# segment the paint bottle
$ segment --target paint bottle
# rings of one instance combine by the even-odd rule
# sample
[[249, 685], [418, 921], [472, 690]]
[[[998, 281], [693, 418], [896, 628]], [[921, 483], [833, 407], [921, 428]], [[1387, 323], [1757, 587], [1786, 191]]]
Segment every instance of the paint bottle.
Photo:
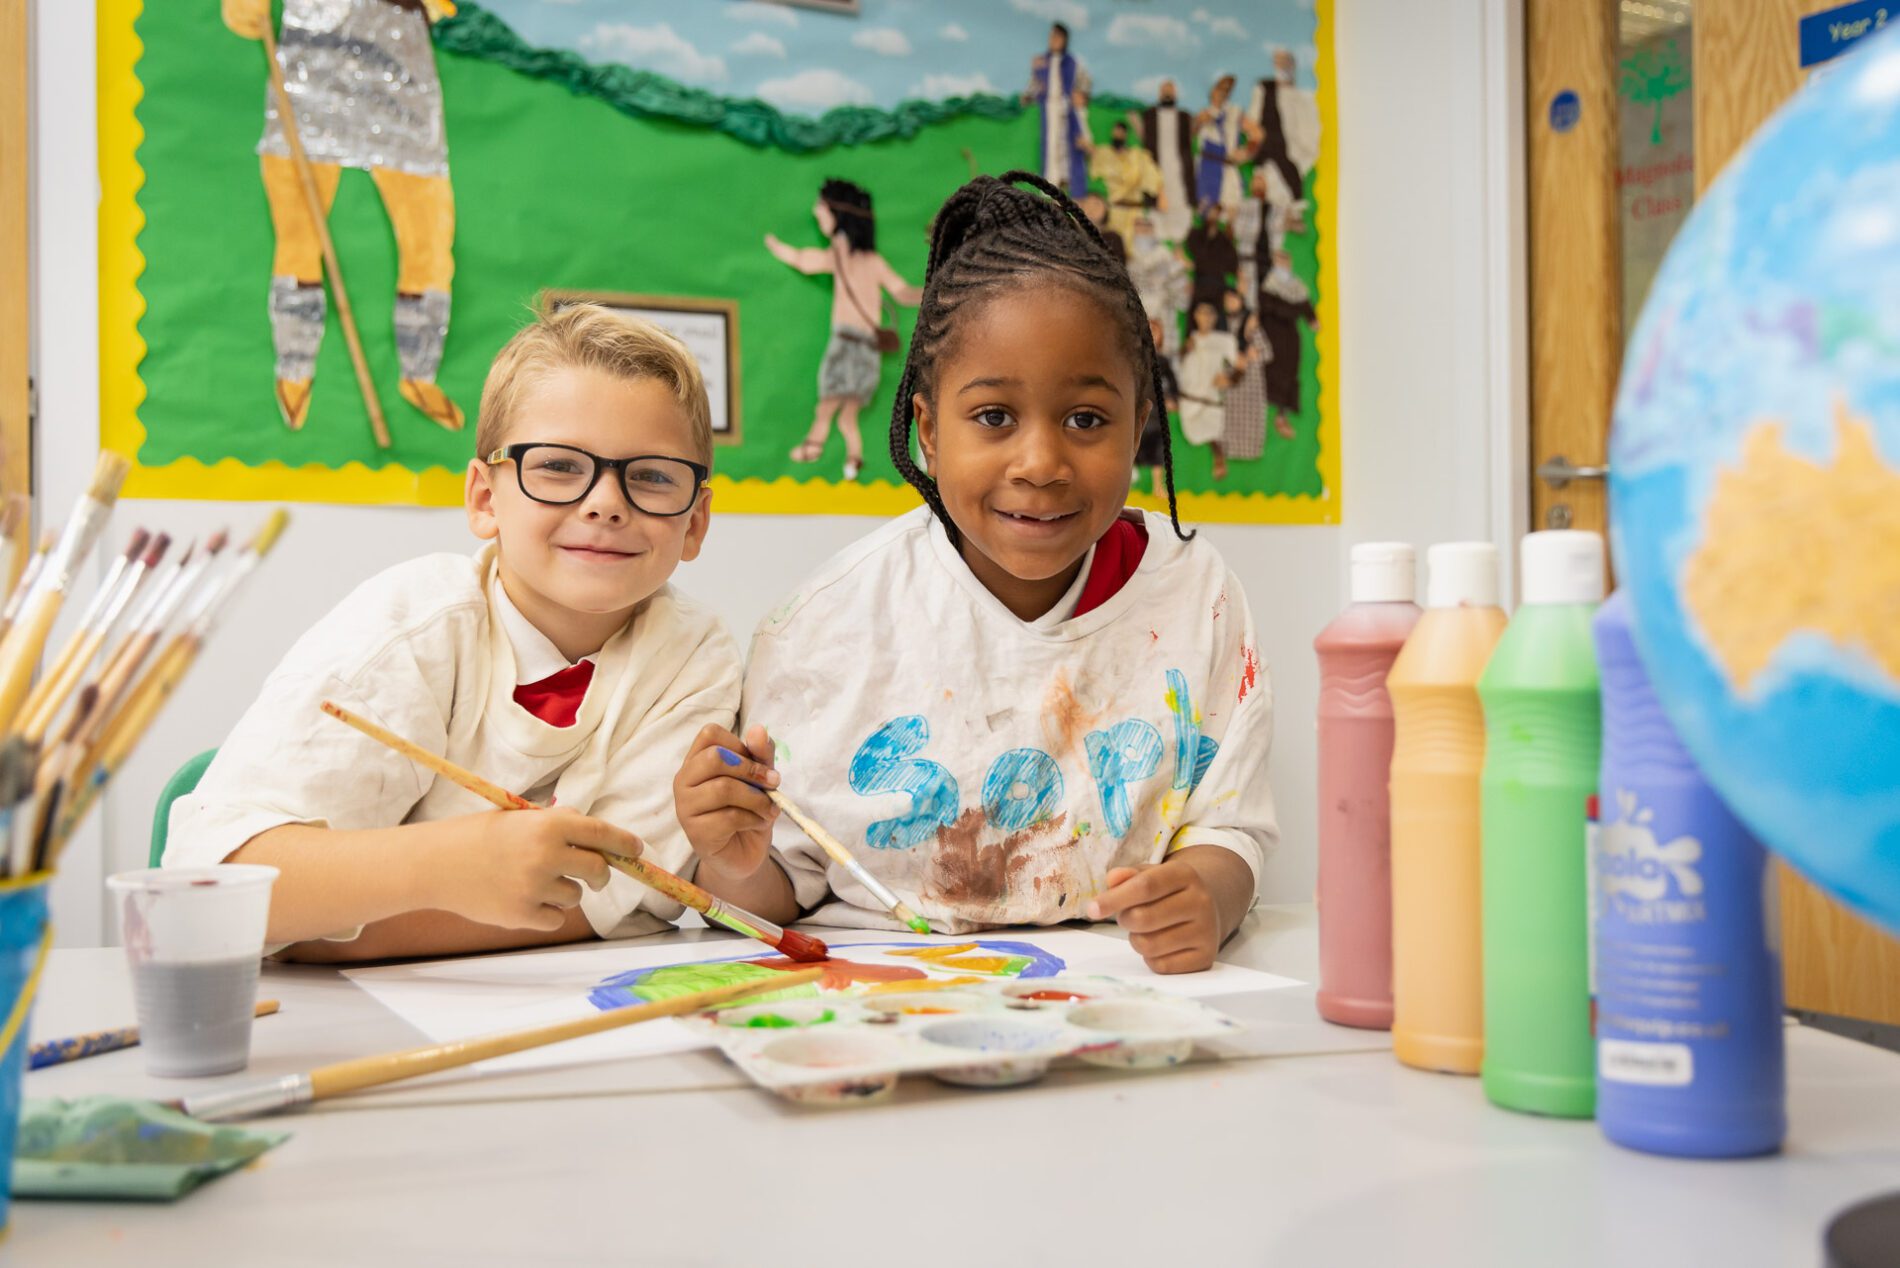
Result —
[[1395, 997], [1394, 1052], [1403, 1063], [1423, 1070], [1478, 1075], [1483, 1041], [1480, 892], [1480, 779], [1484, 757], [1484, 725], [1476, 684], [1507, 624], [1498, 602], [1498, 556], [1490, 542], [1435, 544], [1428, 553], [1428, 607], [1387, 679], [1397, 723], [1391, 785]]
[[1620, 590], [1596, 614], [1594, 632], [1602, 680], [1603, 751], [1599, 784], [1599, 821], [1591, 852], [1599, 1123], [1609, 1140], [1645, 1152], [1694, 1157], [1749, 1156], [1777, 1151], [1786, 1130], [1781, 968], [1775, 883], [1765, 850], [1707, 783], [1665, 714], [1638, 655], [1628, 597]]
[[1599, 681], [1590, 622], [1604, 589], [1603, 541], [1596, 533], [1565, 530], [1530, 533], [1522, 542], [1522, 600], [1478, 682], [1487, 733], [1481, 789], [1484, 1052], [1481, 1071], [1485, 1094], [1494, 1104], [1519, 1111], [1586, 1118], [1594, 1112], [1595, 1086], [1589, 971], [1586, 819], [1599, 772]]
[[1392, 1020], [1391, 884], [1389, 846], [1388, 778], [1393, 744], [1393, 715], [1386, 689], [1387, 674], [1421, 613], [1415, 601], [1415, 549], [1403, 543], [1360, 543], [1351, 549], [1349, 605], [1314, 641], [1321, 673], [1318, 718], [1320, 984], [1316, 1000], [1320, 1016], [1338, 1024], [1371, 1029], [1388, 1029]]

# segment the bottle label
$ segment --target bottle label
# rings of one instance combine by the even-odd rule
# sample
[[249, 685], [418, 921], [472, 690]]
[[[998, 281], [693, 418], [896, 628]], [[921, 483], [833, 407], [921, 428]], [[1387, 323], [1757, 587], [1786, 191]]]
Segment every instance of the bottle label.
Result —
[[1692, 1049], [1687, 1044], [1639, 1042], [1604, 1038], [1598, 1042], [1598, 1072], [1600, 1078], [1607, 1081], [1654, 1086], [1687, 1086], [1693, 1082], [1694, 1066]]

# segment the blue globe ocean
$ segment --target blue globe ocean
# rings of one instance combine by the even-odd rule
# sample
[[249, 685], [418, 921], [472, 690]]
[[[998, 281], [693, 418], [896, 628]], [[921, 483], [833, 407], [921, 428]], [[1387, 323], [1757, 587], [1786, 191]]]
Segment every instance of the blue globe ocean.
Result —
[[1872, 41], [1819, 76], [1764, 127], [1704, 197], [1671, 247], [1627, 348], [1612, 437], [1612, 540], [1620, 577], [1634, 599], [1639, 646], [1672, 721], [1714, 785], [1766, 843], [1854, 907], [1900, 930], [1900, 30]]

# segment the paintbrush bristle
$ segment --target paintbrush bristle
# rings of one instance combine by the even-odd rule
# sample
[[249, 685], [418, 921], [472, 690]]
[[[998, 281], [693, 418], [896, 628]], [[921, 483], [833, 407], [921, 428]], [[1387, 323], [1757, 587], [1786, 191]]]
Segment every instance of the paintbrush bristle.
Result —
[[130, 469], [130, 462], [123, 455], [107, 450], [100, 453], [87, 495], [97, 501], [110, 503], [116, 500]]
[[220, 528], [207, 542], [206, 549], [208, 555], [215, 556], [220, 553], [228, 542], [229, 534], [227, 529]]
[[168, 550], [171, 540], [169, 534], [161, 531], [152, 541], [145, 553], [143, 563], [148, 570], [156, 567]]
[[289, 518], [286, 510], [280, 508], [275, 510], [260, 529], [253, 541], [251, 548], [253, 553], [261, 558], [271, 550], [286, 526]]
[[38, 553], [45, 554], [50, 552], [57, 543], [59, 535], [58, 530], [54, 528], [48, 528], [43, 532], [38, 545]]
[[62, 745], [74, 741], [95, 709], [100, 695], [100, 684], [95, 681], [86, 684], [79, 693], [61, 740]]
[[145, 549], [150, 540], [150, 534], [143, 527], [139, 527], [134, 530], [123, 556], [128, 563], [135, 562]]
[[190, 562], [196, 549], [196, 542], [194, 541], [188, 544], [178, 561], [178, 566], [181, 568]]

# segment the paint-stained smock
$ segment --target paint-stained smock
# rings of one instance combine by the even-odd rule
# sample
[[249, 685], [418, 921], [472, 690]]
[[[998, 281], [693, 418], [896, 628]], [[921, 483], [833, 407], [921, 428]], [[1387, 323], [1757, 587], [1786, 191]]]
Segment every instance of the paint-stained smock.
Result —
[[[640, 836], [648, 859], [672, 871], [689, 870], [694, 857], [673, 808], [672, 780], [697, 731], [707, 723], [731, 724], [741, 691], [737, 647], [713, 614], [665, 586], [592, 658], [597, 666], [572, 726], [551, 727], [514, 702], [517, 656], [491, 594], [496, 554], [490, 545], [471, 557], [440, 553], [398, 565], [365, 582], [293, 645], [224, 743], [196, 790], [173, 803], [164, 865], [216, 864], [267, 829], [295, 822], [341, 829], [381, 828], [491, 810], [490, 804], [319, 711], [322, 700], [335, 702], [519, 795], [603, 818]], [[582, 910], [600, 937], [630, 936], [657, 931], [681, 914], [680, 906], [616, 871], [605, 889], [583, 893]]]
[[[891, 889], [943, 932], [1077, 919], [1113, 867], [1161, 861], [1170, 850], [1208, 844], [1235, 851], [1256, 875], [1278, 835], [1267, 770], [1271, 735], [1271, 693], [1239, 582], [1205, 537], [1180, 542], [1165, 517], [1145, 516], [1148, 547], [1135, 574], [1103, 605], [1073, 618], [1087, 567], [1049, 615], [1030, 623], [1013, 616], [973, 575], [928, 509], [919, 507], [839, 553], [763, 621], [754, 637], [746, 677], [743, 721], [771, 729], [787, 794], [830, 830]], [[802, 906], [827, 923], [884, 928], [895, 924], [871, 894], [781, 816], [773, 840]]]

